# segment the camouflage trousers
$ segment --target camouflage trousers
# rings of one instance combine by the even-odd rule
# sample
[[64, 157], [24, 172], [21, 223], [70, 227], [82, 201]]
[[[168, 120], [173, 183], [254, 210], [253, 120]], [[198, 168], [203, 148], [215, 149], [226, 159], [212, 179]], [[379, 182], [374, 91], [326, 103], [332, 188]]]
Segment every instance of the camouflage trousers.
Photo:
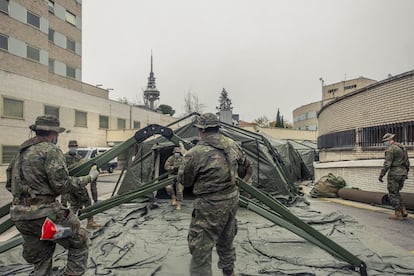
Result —
[[405, 175], [398, 175], [388, 174], [387, 177], [387, 183], [388, 195], [391, 206], [397, 211], [401, 211], [404, 204], [403, 203], [400, 194], [401, 189], [403, 188], [406, 177]]
[[89, 240], [87, 230], [80, 227], [80, 222], [76, 216], [66, 208], [61, 208], [61, 209], [49, 217], [57, 224], [67, 227], [71, 227], [74, 234], [71, 238], [58, 239], [53, 241], [45, 240], [40, 240], [42, 226], [44, 222], [45, 218], [41, 218], [32, 220], [20, 221], [15, 221], [15, 225], [19, 232], [21, 233], [24, 240], [23, 247], [23, 256], [26, 261], [34, 265], [34, 275], [52, 275], [52, 260], [57, 242], [59, 244], [68, 250], [67, 264], [65, 270], [65, 275], [84, 275], [87, 266], [88, 254], [88, 244]]
[[212, 276], [212, 271], [211, 267], [212, 259], [212, 250], [215, 245], [219, 258], [218, 265], [219, 269], [230, 271], [234, 270], [234, 263], [236, 259], [235, 249], [233, 245], [233, 240], [237, 233], [237, 226], [236, 215], [238, 207], [238, 196], [234, 198], [222, 200], [211, 200], [204, 198], [197, 198], [194, 202], [194, 208], [188, 236], [188, 243], [190, 252], [192, 256], [190, 267], [191, 276]]
[[90, 183], [90, 187], [92, 198], [93, 201], [96, 202], [98, 201], [97, 183], [98, 182], [94, 181]]
[[79, 210], [83, 208], [83, 207], [87, 207], [91, 205], [91, 199], [88, 192], [86, 187], [83, 187], [77, 191], [70, 194], [70, 208], [74, 214], [77, 214]]
[[[174, 183], [165, 187], [166, 191], [171, 198], [176, 198], [177, 201], [183, 201], [183, 195], [184, 187], [181, 183], [177, 181], [175, 176], [174, 176], [175, 178]], [[175, 187], [175, 192], [174, 189], [174, 185]]]

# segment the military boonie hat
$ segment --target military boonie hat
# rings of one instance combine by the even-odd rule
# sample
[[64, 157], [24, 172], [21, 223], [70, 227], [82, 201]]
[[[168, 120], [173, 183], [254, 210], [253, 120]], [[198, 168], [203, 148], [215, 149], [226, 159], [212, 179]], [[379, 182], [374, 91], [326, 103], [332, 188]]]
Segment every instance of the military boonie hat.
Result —
[[383, 136], [382, 141], [387, 141], [393, 138], [394, 138], [395, 134], [389, 133], [387, 133]]
[[181, 153], [181, 148], [180, 147], [176, 147], [173, 149], [173, 153]]
[[35, 124], [30, 126], [29, 128], [33, 131], [39, 130], [48, 131], [53, 131], [59, 133], [65, 131], [65, 128], [61, 127], [60, 128], [60, 124], [59, 119], [54, 116], [50, 115], [45, 115], [43, 116], [38, 116], [36, 119]]
[[70, 140], [68, 144], [68, 147], [78, 147], [78, 145], [77, 140]]
[[220, 122], [216, 115], [212, 113], [206, 113], [197, 117], [196, 123], [194, 125], [195, 127], [203, 129], [209, 128], [220, 127]]

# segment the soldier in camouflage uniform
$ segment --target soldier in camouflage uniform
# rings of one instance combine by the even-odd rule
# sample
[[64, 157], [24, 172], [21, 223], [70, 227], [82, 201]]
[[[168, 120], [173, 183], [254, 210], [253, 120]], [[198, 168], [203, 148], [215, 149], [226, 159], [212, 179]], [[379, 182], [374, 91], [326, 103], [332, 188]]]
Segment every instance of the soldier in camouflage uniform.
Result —
[[[62, 195], [62, 203], [65, 207], [65, 199], [69, 200], [71, 209], [74, 214], [78, 214], [79, 210], [85, 207], [91, 206], [91, 199], [88, 192], [86, 187], [79, 189], [79, 190]], [[76, 140], [71, 140], [68, 145], [69, 151], [64, 154], [65, 159], [68, 169], [70, 169], [82, 163], [83, 157], [77, 153], [78, 144]], [[93, 216], [87, 218], [87, 224], [86, 228], [91, 230], [96, 229], [101, 227], [101, 225], [94, 221]], [[95, 183], [96, 186], [96, 180], [90, 183]]]
[[[68, 144], [69, 151], [64, 154], [66, 164], [69, 170], [74, 167], [81, 162], [82, 158], [82, 156], [77, 153], [78, 144], [76, 140], [70, 140]], [[61, 202], [63, 206], [67, 207], [70, 199], [70, 193], [66, 193], [61, 195]]]
[[[176, 205], [176, 209], [180, 211], [183, 199], [183, 193], [184, 187], [181, 182], [177, 178], [178, 171], [184, 160], [183, 156], [181, 155], [181, 151], [180, 147], [175, 147], [173, 151], [173, 155], [168, 158], [165, 163], [164, 167], [169, 173], [169, 178], [174, 178], [174, 183], [165, 187], [166, 191], [170, 195], [171, 199], [171, 204]], [[176, 189], [176, 193], [174, 190], [174, 185]]]
[[[87, 176], [79, 177], [70, 177], [68, 171], [62, 151], [56, 146], [58, 135], [65, 130], [60, 127], [59, 120], [53, 116], [38, 116], [34, 125], [30, 126], [31, 131], [35, 131], [36, 136], [26, 141], [20, 146], [17, 154], [7, 169], [7, 180], [6, 187], [13, 195], [12, 205], [10, 209], [10, 216], [17, 229], [21, 233], [24, 240], [23, 247], [23, 256], [27, 262], [34, 265], [34, 275], [52, 275], [52, 258], [57, 243], [68, 250], [67, 264], [65, 270], [65, 275], [83, 275], [86, 269], [88, 256], [88, 231], [80, 227], [80, 220], [70, 211], [55, 199], [63, 193], [80, 189], [97, 177], [99, 172], [93, 167]], [[51, 219], [54, 223], [71, 229], [72, 233], [71, 237], [52, 240], [41, 240], [42, 226], [46, 218]]]
[[239, 196], [239, 191], [236, 185], [236, 177], [240, 176], [249, 182], [252, 174], [252, 168], [251, 164], [237, 143], [219, 133], [220, 123], [215, 114], [207, 113], [198, 117], [195, 125], [198, 129], [201, 141], [186, 153], [183, 168], [179, 174], [183, 179], [183, 186], [188, 187], [193, 186], [193, 193], [196, 197], [188, 237], [189, 250], [192, 255], [190, 270], [192, 276], [212, 276], [211, 264], [212, 250], [215, 245], [219, 258], [218, 267], [223, 270], [223, 275], [234, 275], [235, 249], [232, 244], [237, 231], [236, 213], [238, 208]]
[[408, 215], [408, 214], [400, 196], [400, 190], [403, 188], [405, 179], [407, 179], [410, 164], [408, 157], [407, 152], [403, 145], [394, 141], [394, 134], [388, 133], [383, 136], [383, 140], [384, 144], [387, 148], [385, 152], [385, 159], [384, 164], [379, 177], [379, 181], [383, 183], [383, 178], [388, 171], [387, 182], [388, 196], [391, 204], [395, 210], [395, 214], [389, 217], [391, 219], [400, 220], [404, 220]]

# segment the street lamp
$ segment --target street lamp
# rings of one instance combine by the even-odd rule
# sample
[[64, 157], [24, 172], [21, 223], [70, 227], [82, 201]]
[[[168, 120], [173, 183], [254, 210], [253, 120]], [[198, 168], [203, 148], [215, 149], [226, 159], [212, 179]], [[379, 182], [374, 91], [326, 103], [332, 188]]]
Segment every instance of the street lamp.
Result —
[[319, 79], [321, 83], [322, 88], [322, 92], [321, 105], [321, 109], [323, 105], [323, 100], [324, 96], [323, 91], [324, 93], [323, 89], [324, 85], [324, 80], [321, 76]]

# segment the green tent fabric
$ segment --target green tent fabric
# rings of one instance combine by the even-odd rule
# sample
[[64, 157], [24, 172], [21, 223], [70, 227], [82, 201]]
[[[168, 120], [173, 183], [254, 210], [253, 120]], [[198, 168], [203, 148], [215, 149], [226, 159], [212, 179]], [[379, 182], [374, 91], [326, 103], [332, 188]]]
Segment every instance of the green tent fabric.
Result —
[[[238, 142], [251, 160], [253, 164], [253, 185], [270, 194], [287, 204], [296, 201], [300, 196], [298, 189], [291, 176], [291, 174], [284, 163], [281, 156], [275, 149], [267, 138], [259, 134], [252, 132], [230, 125], [222, 123], [220, 131], [222, 134]], [[138, 187], [156, 177], [166, 172], [163, 167], [167, 158], [171, 155], [174, 144], [163, 136], [148, 138], [145, 142], [135, 146], [131, 151], [130, 163], [128, 166], [126, 175], [117, 193], [122, 194]], [[188, 142], [191, 142], [198, 139], [198, 133], [197, 128], [193, 127], [194, 121], [189, 119], [189, 122], [174, 131], [175, 134]], [[293, 166], [298, 166], [298, 164], [293, 164]]]
[[291, 181], [299, 181], [304, 180], [313, 179], [313, 173], [314, 149], [304, 145], [297, 141], [283, 139], [279, 139], [265, 135], [266, 139], [268, 139], [272, 146], [275, 150], [280, 156], [288, 174]]
[[317, 143], [312, 141], [306, 140], [302, 141], [292, 140], [287, 140], [293, 147], [298, 153], [300, 156], [304, 165], [305, 165], [307, 170], [310, 174], [311, 179], [314, 179], [314, 171], [313, 162], [318, 161], [319, 155], [318, 149], [317, 147]]

